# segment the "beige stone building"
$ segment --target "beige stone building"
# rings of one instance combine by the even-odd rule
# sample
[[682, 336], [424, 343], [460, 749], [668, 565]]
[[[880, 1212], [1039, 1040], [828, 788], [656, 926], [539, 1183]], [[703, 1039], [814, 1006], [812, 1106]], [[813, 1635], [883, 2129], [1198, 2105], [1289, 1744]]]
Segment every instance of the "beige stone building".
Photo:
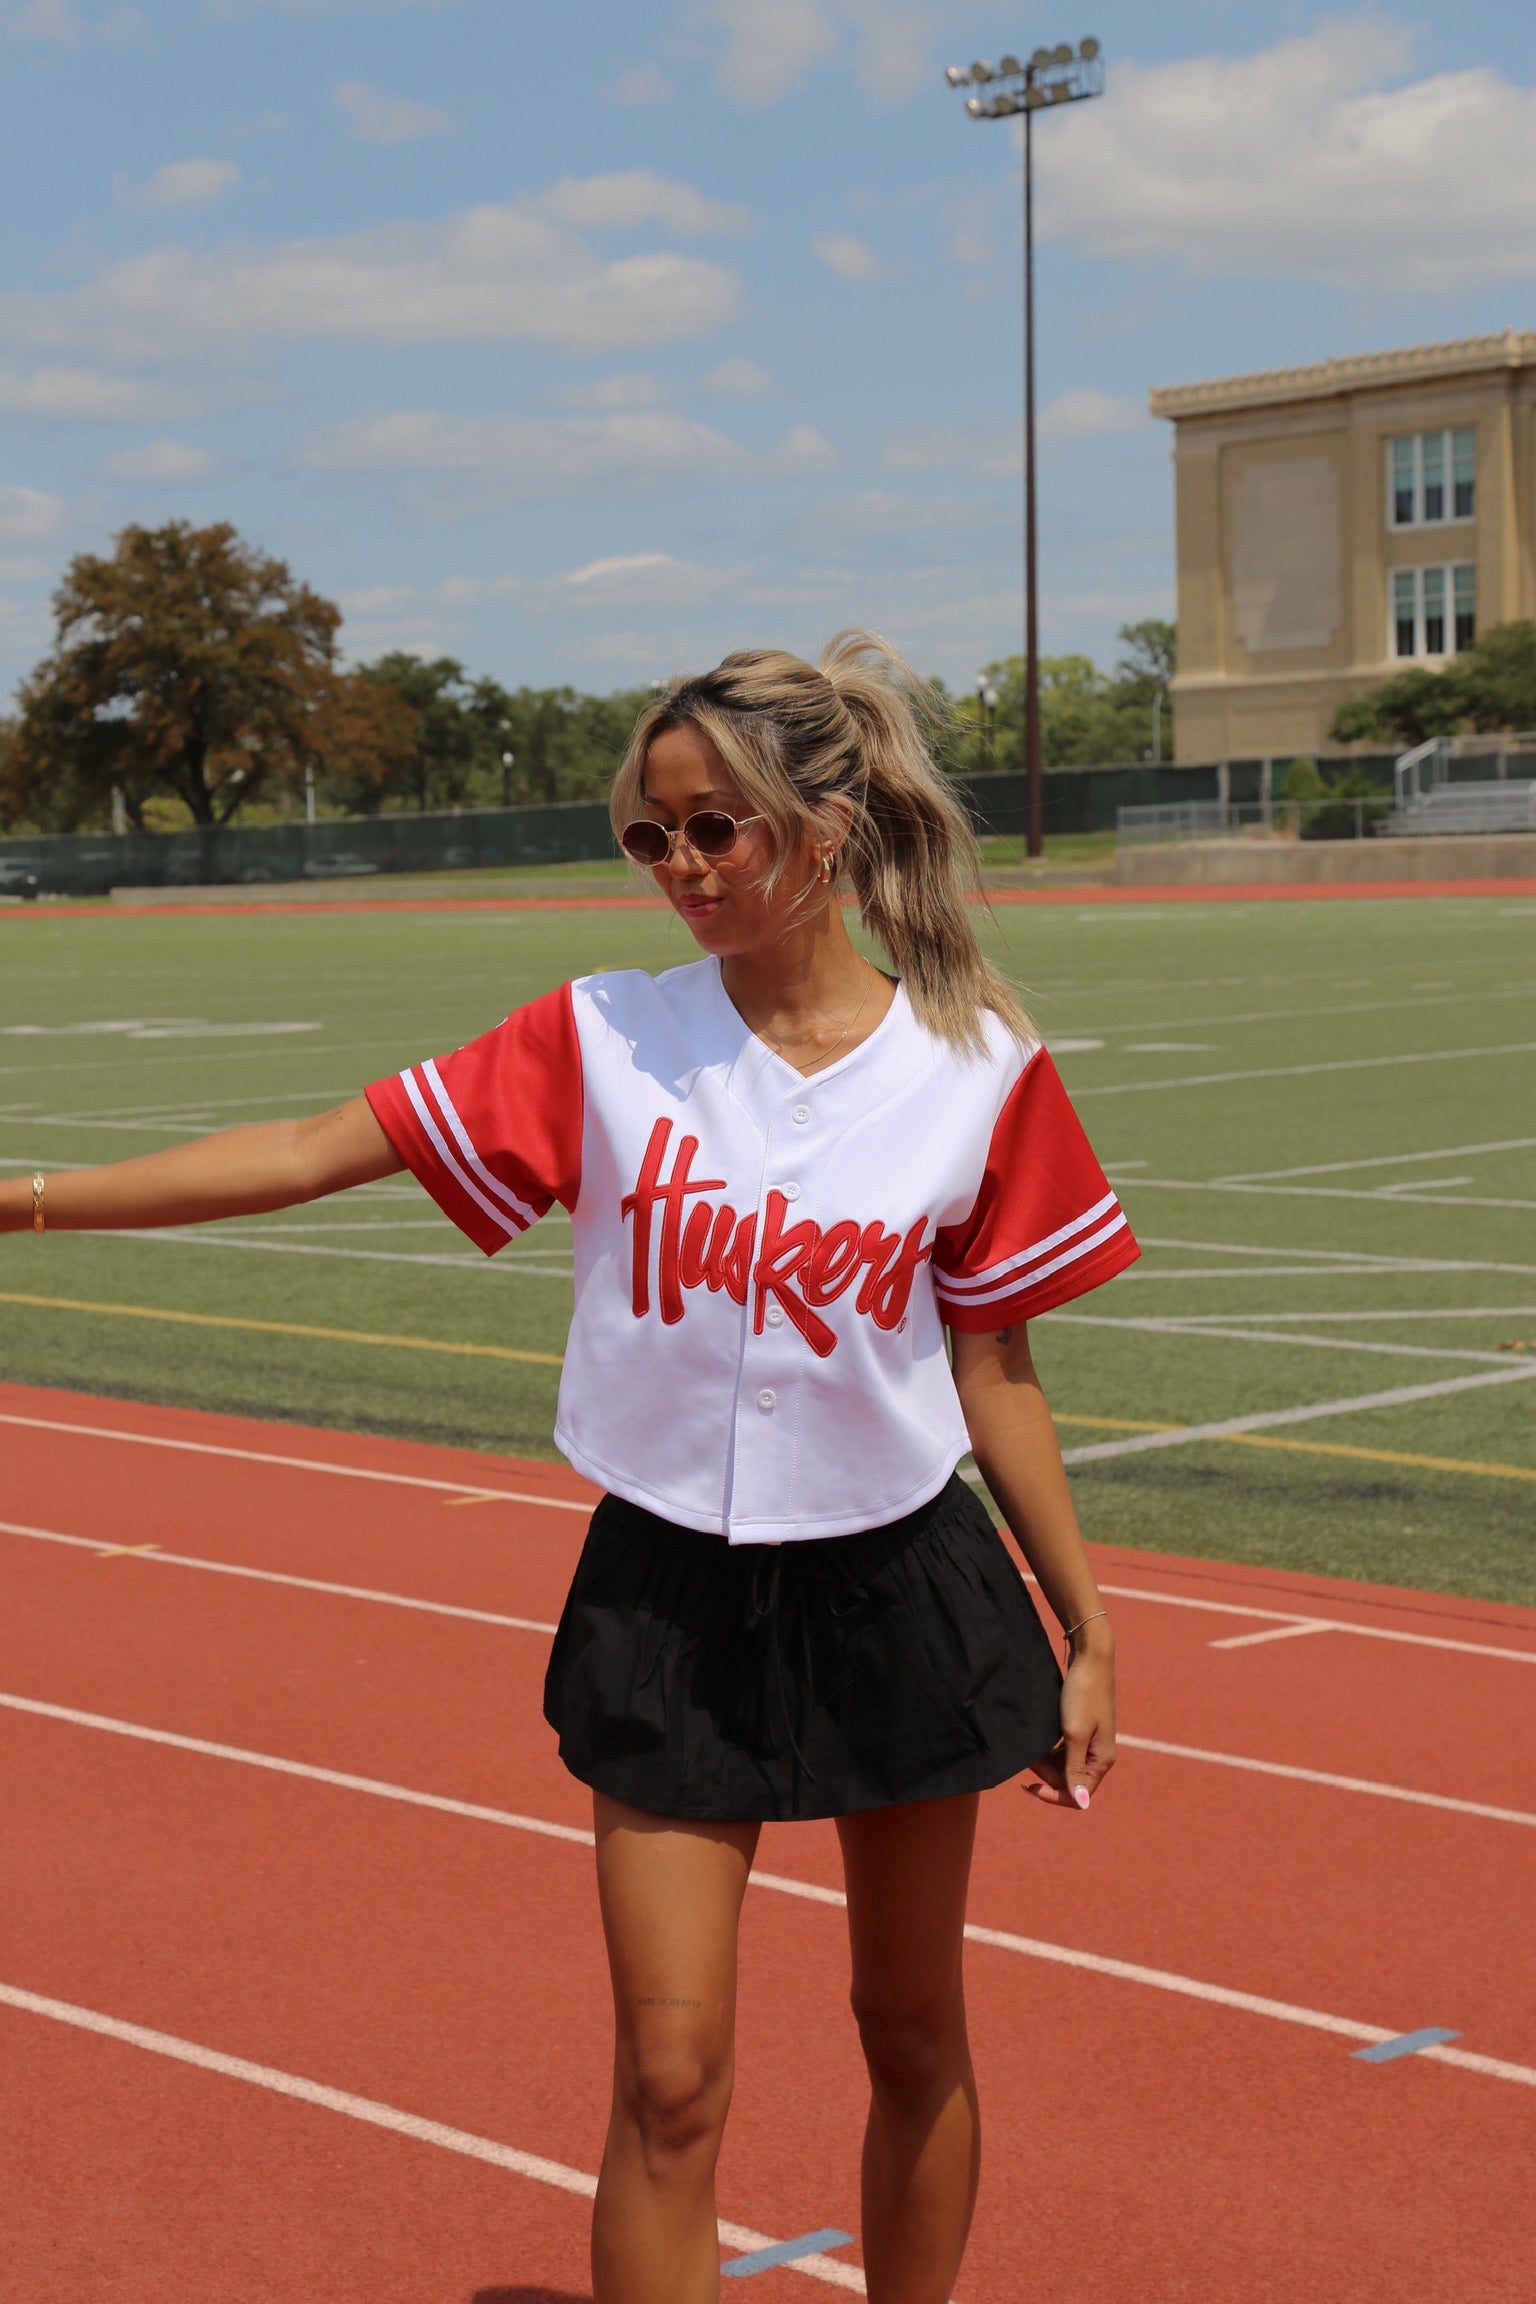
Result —
[[1150, 408], [1175, 424], [1178, 670], [1173, 686], [1176, 760], [1190, 762], [1289, 756], [1337, 749], [1327, 736], [1334, 709], [1415, 661], [1435, 667], [1487, 626], [1536, 614], [1536, 332], [1514, 332], [1155, 390]]

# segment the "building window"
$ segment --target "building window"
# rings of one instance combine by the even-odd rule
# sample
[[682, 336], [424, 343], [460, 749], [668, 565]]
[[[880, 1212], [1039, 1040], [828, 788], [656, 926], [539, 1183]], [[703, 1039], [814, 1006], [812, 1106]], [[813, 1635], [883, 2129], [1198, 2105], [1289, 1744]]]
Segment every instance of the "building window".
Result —
[[1470, 647], [1476, 638], [1475, 567], [1470, 563], [1397, 569], [1392, 572], [1390, 608], [1394, 657], [1400, 659], [1443, 657]]
[[1468, 427], [1393, 437], [1388, 443], [1390, 526], [1400, 528], [1472, 519], [1475, 515], [1475, 430]]

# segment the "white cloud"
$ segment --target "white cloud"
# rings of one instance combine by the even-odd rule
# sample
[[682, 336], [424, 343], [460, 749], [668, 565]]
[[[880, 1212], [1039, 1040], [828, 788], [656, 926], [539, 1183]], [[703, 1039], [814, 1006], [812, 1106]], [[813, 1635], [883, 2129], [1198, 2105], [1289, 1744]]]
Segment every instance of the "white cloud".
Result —
[[720, 362], [700, 378], [702, 389], [719, 397], [742, 399], [758, 399], [772, 396], [776, 389], [773, 377], [759, 365], [745, 358], [737, 357]]
[[108, 458], [104, 467], [109, 476], [123, 481], [169, 484], [202, 480], [211, 476], [215, 468], [214, 459], [208, 451], [195, 445], [170, 439], [163, 439], [140, 448], [121, 452]]
[[1113, 395], [1095, 387], [1082, 387], [1062, 393], [1041, 412], [1038, 419], [1038, 436], [1042, 442], [1058, 444], [1091, 437], [1106, 437], [1140, 430], [1151, 421], [1145, 403], [1140, 399]]
[[347, 116], [355, 139], [383, 145], [395, 145], [451, 130], [456, 126], [450, 115], [439, 107], [407, 97], [390, 95], [362, 81], [345, 81], [335, 87], [334, 100]]
[[664, 551], [654, 551], [597, 560], [550, 579], [541, 587], [546, 606], [565, 609], [573, 606], [605, 612], [616, 605], [658, 612], [709, 604], [740, 584], [746, 571], [686, 561]]
[[240, 180], [239, 168], [230, 162], [196, 158], [163, 165], [137, 190], [123, 184], [121, 194], [127, 204], [150, 213], [210, 209]]
[[788, 94], [812, 68], [835, 52], [839, 33], [830, 11], [820, 0], [714, 0], [707, 12], [728, 36], [717, 74], [722, 88], [734, 100], [753, 109], [774, 104]]
[[438, 476], [438, 486], [417, 499], [418, 510], [443, 517], [462, 517], [482, 509], [487, 499], [526, 501], [615, 494], [635, 495], [703, 480], [780, 478], [827, 471], [836, 465], [836, 452], [814, 427], [794, 426], [776, 449], [765, 454], [745, 447], [713, 428], [673, 411], [654, 410], [554, 417], [512, 414], [474, 417], [412, 411], [341, 425], [310, 440], [302, 458], [312, 468], [358, 473]]
[[63, 524], [65, 508], [61, 500], [44, 492], [20, 485], [0, 485], [0, 540], [33, 544], [53, 537]]
[[1485, 66], [1392, 86], [1411, 63], [1412, 34], [1379, 16], [1335, 22], [1251, 56], [1190, 58], [1162, 67], [1116, 66], [1105, 98], [1038, 146], [1042, 234], [1126, 262], [1167, 259], [1196, 274], [1301, 278], [1366, 291], [1463, 291], [1536, 276], [1536, 92]]
[[882, 460], [887, 471], [913, 473], [966, 467], [981, 479], [1002, 478], [1019, 471], [1022, 465], [1021, 434], [1018, 425], [989, 423], [956, 423], [897, 427], [886, 436]]
[[653, 62], [647, 62], [623, 71], [606, 91], [609, 101], [625, 108], [653, 106], [670, 100], [676, 94], [673, 85], [661, 68]]
[[655, 223], [683, 237], [742, 232], [751, 225], [751, 211], [743, 205], [713, 200], [685, 182], [639, 169], [579, 179], [563, 179], [536, 201], [537, 211], [555, 223], [580, 231], [638, 228]]
[[560, 400], [569, 407], [599, 411], [625, 411], [659, 406], [673, 396], [673, 388], [662, 379], [644, 372], [619, 372], [602, 378], [565, 387], [559, 394]]
[[977, 0], [706, 0], [699, 14], [726, 34], [717, 76], [725, 93], [746, 106], [761, 107], [782, 101], [818, 66], [839, 58], [851, 37], [858, 82], [875, 105], [881, 108], [906, 102], [938, 84], [940, 33], [955, 37], [964, 19], [995, 13]]
[[[206, 251], [172, 244], [115, 262], [77, 288], [0, 294], [0, 342], [141, 363], [243, 357], [264, 346], [312, 340], [381, 345], [444, 343], [528, 343], [579, 353], [646, 347], [711, 332], [738, 316], [742, 298], [736, 273], [717, 263], [667, 250], [606, 259], [530, 200], [461, 211], [438, 224], [386, 224], [331, 238], [261, 244], [231, 243]], [[598, 178], [592, 205], [612, 215], [619, 205], [614, 178]], [[559, 204], [570, 211], [582, 187], [558, 187]]]
[[25, 369], [0, 365], [0, 417], [92, 422], [164, 422], [200, 412], [207, 404], [207, 397], [176, 386], [82, 368], [64, 367]]
[[830, 232], [814, 236], [811, 243], [812, 251], [823, 265], [841, 279], [852, 282], [870, 282], [881, 277], [884, 269], [879, 259], [864, 241], [850, 232]]
[[787, 546], [820, 561], [857, 562], [874, 558], [884, 563], [895, 545], [941, 553], [958, 547], [973, 555], [978, 537], [988, 530], [1016, 523], [1016, 508], [988, 497], [914, 496], [873, 489], [858, 495], [828, 499], [809, 506], [790, 523], [783, 536]]
[[5, 18], [5, 29], [15, 38], [59, 45], [76, 45], [81, 35], [80, 28], [69, 0], [26, 0], [26, 4], [11, 11]]

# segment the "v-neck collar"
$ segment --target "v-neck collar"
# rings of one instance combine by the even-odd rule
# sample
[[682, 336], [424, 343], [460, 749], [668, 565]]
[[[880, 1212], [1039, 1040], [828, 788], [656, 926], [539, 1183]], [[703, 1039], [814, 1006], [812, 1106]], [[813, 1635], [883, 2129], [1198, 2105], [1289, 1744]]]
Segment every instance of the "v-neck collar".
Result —
[[912, 1013], [903, 982], [897, 978], [889, 1009], [872, 1031], [852, 1049], [832, 1063], [808, 1074], [802, 1072], [747, 1025], [725, 987], [719, 957], [711, 957], [707, 964], [712, 970], [717, 999], [741, 1036], [739, 1058], [753, 1052], [760, 1058], [757, 1068], [760, 1077], [769, 1065], [776, 1066], [790, 1084], [810, 1090], [837, 1077], [867, 1054], [878, 1049], [900, 1029], [895, 1020], [910, 1021]]

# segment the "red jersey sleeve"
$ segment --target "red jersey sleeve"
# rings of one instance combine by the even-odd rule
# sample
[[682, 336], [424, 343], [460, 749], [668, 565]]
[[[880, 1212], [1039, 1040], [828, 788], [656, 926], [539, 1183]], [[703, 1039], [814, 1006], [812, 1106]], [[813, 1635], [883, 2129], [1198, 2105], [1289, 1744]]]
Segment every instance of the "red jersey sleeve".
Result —
[[996, 1119], [978, 1197], [965, 1220], [938, 1231], [932, 1258], [940, 1315], [953, 1329], [980, 1332], [1026, 1321], [1102, 1284], [1136, 1260], [1140, 1251], [1049, 1056], [1041, 1049], [1031, 1058]]
[[580, 1183], [583, 1108], [581, 1055], [568, 985], [514, 1012], [501, 1025], [448, 1056], [419, 1063], [365, 1090], [372, 1110], [406, 1164], [452, 1221], [489, 1256], [544, 1215], [555, 1200], [573, 1209]]

